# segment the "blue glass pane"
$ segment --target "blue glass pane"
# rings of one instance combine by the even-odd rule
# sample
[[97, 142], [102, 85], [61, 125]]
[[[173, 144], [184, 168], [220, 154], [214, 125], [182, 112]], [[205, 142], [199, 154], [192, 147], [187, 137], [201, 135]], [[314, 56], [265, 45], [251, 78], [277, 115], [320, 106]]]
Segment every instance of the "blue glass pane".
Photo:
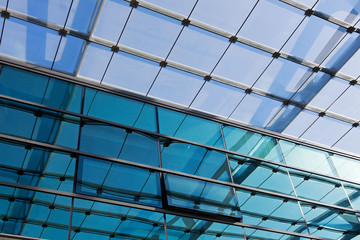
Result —
[[280, 110], [267, 125], [266, 129], [277, 132], [282, 132], [292, 123], [294, 119], [296, 119], [299, 114], [300, 113], [301, 113], [303, 109], [299, 107], [297, 107], [293, 105], [286, 105], [288, 106], [283, 106]]
[[282, 46], [304, 17], [303, 12], [300, 10], [279, 1], [269, 0], [265, 0], [259, 2], [239, 33], [239, 35], [259, 43], [269, 46], [273, 48], [278, 49]]
[[272, 191], [290, 195], [294, 195], [290, 180], [286, 168], [261, 162], [246, 158], [244, 158], [230, 154], [229, 157], [232, 174], [234, 182], [235, 183], [243, 185]]
[[[118, 87], [125, 88], [130, 90], [139, 92], [145, 94], [149, 91], [149, 89], [153, 82], [160, 68], [159, 64], [136, 56], [121, 52], [114, 55], [110, 63], [103, 80], [103, 83], [107, 83]], [[170, 81], [172, 79], [166, 79]], [[141, 69], [141, 71], [138, 70]]]
[[151, 105], [114, 95], [88, 88], [87, 87], [85, 94], [84, 110], [84, 114], [87, 115], [98, 118], [113, 122], [156, 132], [155, 111], [155, 107]]
[[203, 144], [217, 147], [224, 148], [223, 143], [220, 126], [219, 123], [214, 122], [196, 117], [169, 110], [162, 108], [158, 108], [160, 133], [167, 135], [192, 141]]
[[360, 177], [358, 173], [359, 173], [360, 169], [360, 161], [358, 160], [353, 159], [337, 155], [331, 155], [331, 158], [333, 162], [339, 177], [344, 179], [360, 183]]
[[0, 53], [26, 62], [50, 68], [53, 62], [60, 37], [56, 31], [14, 18], [7, 20], [4, 29], [2, 41], [0, 47]]
[[108, 125], [92, 122], [88, 122], [82, 127], [80, 141], [80, 150], [96, 154], [129, 161], [141, 163], [154, 166], [159, 166], [158, 151], [158, 144], [157, 139], [153, 136], [148, 135], [136, 132], [128, 132], [123, 129], [114, 127]]
[[340, 70], [340, 72], [344, 73], [353, 77], [356, 78], [360, 75], [360, 72], [358, 68], [357, 69], [357, 65], [360, 59], [360, 52], [358, 49], [354, 55], [350, 56], [349, 60], [348, 60]]
[[287, 164], [291, 166], [302, 168], [308, 170], [325, 174], [332, 176], [335, 176], [334, 170], [329, 157], [328, 153], [319, 150], [313, 149], [303, 146], [281, 140], [280, 139], [279, 143], [284, 157]]
[[360, 129], [358, 128], [352, 128], [347, 134], [334, 145], [335, 148], [343, 149], [343, 150], [351, 152], [356, 154], [360, 154], [360, 141], [358, 140], [360, 135]]
[[148, 95], [161, 98], [181, 104], [187, 106], [191, 103], [194, 98], [204, 82], [203, 78], [196, 75], [192, 74], [179, 70], [172, 68], [168, 67], [162, 69], [157, 78]]
[[295, 33], [286, 44], [282, 50], [298, 57], [302, 58], [315, 63], [321, 63], [327, 56], [336, 45], [340, 41], [345, 34], [346, 30], [345, 28], [340, 28], [336, 25], [317, 17], [308, 17], [302, 22], [300, 26]]
[[[360, 186], [356, 184], [353, 184], [344, 182], [343, 184], [347, 194], [354, 209], [359, 211], [360, 209]], [[350, 176], [352, 175], [350, 174], [349, 174]]]
[[[273, 59], [270, 54], [237, 42], [237, 43], [231, 45], [219, 63], [213, 73], [247, 85], [251, 86], [261, 74], [269, 63]], [[256, 62], [256, 64], [253, 63]]]
[[[267, 231], [263, 230], [257, 230], [249, 228], [245, 228], [244, 227], [247, 238], [248, 239], [265, 239], [269, 240], [288, 239], [306, 239], [308, 238], [303, 238], [292, 236], [294, 235], [289, 235], [280, 233]], [[292, 232], [296, 232], [301, 233], [306, 235], [308, 233], [305, 226], [306, 226], [305, 223], [301, 223], [297, 225], [299, 226], [300, 225], [304, 227], [305, 229], [304, 231], [303, 228], [300, 228], [300, 231], [294, 231], [297, 229], [291, 226], [289, 227], [294, 229], [288, 229], [293, 231]], [[269, 225], [265, 223], [264, 223], [265, 226]]]
[[310, 111], [304, 110], [302, 111], [301, 111], [287, 127], [283, 132], [283, 133], [288, 134], [293, 136], [298, 137], [303, 134], [304, 131], [318, 118], [318, 114], [315, 113]]
[[59, 47], [52, 69], [71, 74], [71, 75], [75, 75], [82, 54], [84, 45], [85, 45], [85, 41], [81, 39], [73, 37], [68, 35], [68, 36], [62, 38]]
[[170, 55], [169, 54], [169, 59], [179, 63], [203, 70], [209, 72], [213, 69], [228, 45], [229, 45], [228, 39], [193, 26], [189, 26], [184, 29]]
[[249, 95], [247, 94], [240, 104], [233, 113], [230, 118], [239, 121], [256, 126], [261, 127], [266, 127], [273, 117], [277, 114], [281, 107], [282, 103], [272, 99], [265, 97], [253, 94]]
[[168, 174], [164, 174], [166, 188], [167, 190], [167, 196], [168, 204], [172, 206], [208, 212], [237, 217], [241, 217], [241, 214], [239, 210], [237, 200], [233, 188], [216, 184], [188, 178]]
[[255, 2], [250, 0], [243, 1], [229, 0], [224, 1], [210, 0], [199, 0], [194, 10], [190, 17], [210, 25], [216, 27], [223, 29], [234, 34], [236, 33], [248, 15], [255, 4]]
[[304, 198], [330, 204], [344, 207], [351, 208], [351, 206], [348, 200], [344, 190], [341, 185], [340, 181], [319, 176], [295, 170], [289, 169], [292, 181], [294, 185], [295, 190], [298, 197]]
[[222, 116], [229, 116], [239, 102], [243, 97], [245, 95], [244, 91], [234, 87], [214, 81], [206, 82], [203, 87], [195, 99], [191, 106], [191, 107]]
[[224, 126], [223, 130], [226, 146], [228, 150], [265, 159], [268, 160], [278, 162], [283, 162], [280, 150], [276, 143], [275, 139], [252, 132], [230, 126]]
[[165, 235], [163, 214], [147, 211], [129, 208], [120, 206], [88, 201], [86, 200], [75, 199], [74, 204], [74, 208], [72, 224], [72, 239], [95, 239], [106, 239], [108, 240], [110, 235], [112, 239], [142, 239], [146, 238], [153, 239], [165, 240]]
[[311, 69], [289, 61], [284, 59], [274, 59], [270, 65], [254, 85], [255, 88], [259, 88], [276, 96], [279, 96], [287, 99], [291, 97], [294, 93], [302, 87], [302, 86], [308, 79], [312, 73]]
[[354, 0], [348, 0], [339, 5], [331, 1], [320, 0], [315, 6], [315, 9], [325, 13], [335, 18], [351, 23], [357, 22], [359, 18], [360, 4], [358, 1]]
[[85, 52], [84, 53], [83, 61], [82, 61], [79, 72], [79, 76], [91, 79], [96, 81], [99, 82], [101, 81], [109, 61], [112, 54], [112, 53], [109, 48], [97, 44], [91, 43], [89, 44], [88, 44]]
[[94, 34], [96, 36], [109, 40], [113, 42], [117, 42], [121, 32], [129, 15], [131, 8], [127, 2], [121, 2], [114, 0], [108, 0], [103, 2], [103, 6], [100, 13], [95, 27]]
[[324, 116], [326, 117], [321, 117], [317, 119], [314, 123], [302, 136], [303, 139], [307, 139], [308, 140], [326, 145], [331, 146], [337, 142], [344, 134], [352, 128], [351, 124], [332, 118], [328, 117]]
[[66, 18], [71, 4], [71, 0], [14, 0], [10, 0], [9, 3], [8, 8], [42, 20], [53, 23], [63, 26], [65, 23]]
[[150, 0], [146, 1], [148, 2], [166, 9], [188, 16], [190, 12], [193, 8], [195, 4], [196, 0], [184, 0], [180, 2], [181, 1], [175, 0], [164, 1], [162, 0]]
[[77, 192], [84, 194], [100, 197], [129, 202], [137, 202], [143, 204], [161, 207], [161, 204], [159, 174], [158, 173], [139, 168], [124, 165], [95, 159], [86, 157], [80, 156], [79, 161], [78, 175]]
[[62, 81], [26, 71], [6, 66], [3, 66], [0, 76], [0, 94], [1, 94], [17, 98], [57, 108], [76, 112], [80, 113], [80, 106], [82, 87], [68, 82]]
[[66, 26], [72, 29], [82, 32], [86, 33], [90, 32], [90, 28], [92, 27], [92, 21], [94, 20], [94, 16], [97, 10], [98, 4], [99, 6], [99, 1], [95, 0], [73, 0], [72, 6], [68, 19]]
[[[68, 234], [68, 229], [70, 217], [71, 198], [63, 197], [50, 194], [35, 192], [23, 189], [18, 189], [2, 186], [0, 188], [1, 196], [0, 201], [2, 208], [0, 208], [2, 219], [7, 219], [2, 224], [1, 233], [11, 234], [44, 239], [61, 240], [66, 239]], [[7, 200], [11, 198], [11, 202]]]
[[133, 48], [165, 58], [168, 54], [180, 31], [182, 26], [181, 26], [180, 22], [164, 15], [155, 12], [144, 8], [137, 8], [132, 11], [130, 18], [128, 22], [119, 43]]
[[227, 163], [226, 155], [223, 153], [211, 150], [201, 147], [184, 143], [176, 142], [169, 142], [169, 140], [164, 140], [161, 148], [162, 166], [164, 168], [179, 171], [190, 174], [197, 175], [205, 177], [212, 178], [224, 181], [230, 181], [229, 167]]
[[358, 97], [360, 93], [360, 87], [359, 85], [355, 85], [349, 87], [334, 103], [328, 110], [348, 117], [356, 119], [360, 119], [360, 100]]

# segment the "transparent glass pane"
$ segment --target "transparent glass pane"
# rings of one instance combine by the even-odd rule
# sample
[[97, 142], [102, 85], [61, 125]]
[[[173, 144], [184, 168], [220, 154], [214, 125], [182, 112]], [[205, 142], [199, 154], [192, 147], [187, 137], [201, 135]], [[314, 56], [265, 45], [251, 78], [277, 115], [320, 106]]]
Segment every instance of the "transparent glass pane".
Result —
[[213, 146], [221, 148], [224, 148], [221, 132], [220, 125], [219, 123], [214, 122], [204, 119], [181, 113], [162, 108], [158, 108], [160, 133], [170, 136], [172, 136], [199, 143], [202, 144]]
[[180, 2], [177, 0], [171, 0], [167, 1], [159, 0], [149, 0], [146, 2], [148, 2], [161, 7], [177, 13], [184, 14], [182, 15], [188, 16], [190, 12], [193, 8], [195, 4], [196, 0], [184, 0]]
[[168, 204], [171, 206], [196, 210], [205, 212], [209, 212], [224, 215], [228, 215], [236, 217], [241, 217], [241, 214], [239, 210], [237, 200], [233, 188], [226, 186], [178, 176], [169, 174], [164, 174], [165, 183], [166, 187]]
[[286, 128], [283, 132], [283, 133], [288, 134], [293, 136], [298, 137], [303, 134], [304, 131], [318, 118], [318, 114], [315, 113], [310, 111], [304, 110], [302, 110], [291, 122]]
[[332, 176], [336, 176], [328, 154], [319, 150], [313, 149], [303, 146], [281, 140], [280, 139], [279, 143], [284, 157], [287, 164], [291, 166], [302, 168], [307, 170], [321, 173], [326, 174]]
[[163, 140], [161, 146], [162, 167], [173, 170], [179, 171], [190, 174], [206, 177], [220, 180], [225, 181], [230, 181], [229, 167], [227, 163], [226, 154], [201, 147], [184, 143], [178, 142], [172, 142], [168, 140]]
[[342, 115], [356, 119], [360, 119], [360, 101], [358, 97], [360, 93], [360, 86], [358, 85], [353, 85], [355, 86], [350, 86], [344, 93], [344, 94], [339, 97], [336, 101], [329, 109], [329, 111], [330, 111], [341, 114]]
[[159, 177], [159, 173], [150, 171], [143, 169], [124, 165], [117, 163], [109, 162], [87, 157], [80, 156], [79, 161], [77, 191], [79, 193], [94, 196], [129, 202], [134, 202], [147, 205], [157, 206], [161, 207], [160, 184]]
[[360, 177], [358, 173], [359, 173], [360, 167], [360, 161], [358, 160], [353, 159], [345, 157], [338, 155], [331, 155], [331, 158], [333, 162], [339, 177], [344, 179], [360, 183]]
[[281, 48], [282, 46], [304, 17], [303, 11], [297, 9], [282, 2], [271, 0], [265, 0], [259, 2], [239, 33], [239, 35], [254, 41], [271, 47], [277, 49]]
[[346, 183], [348, 182], [343, 182], [344, 187], [352, 205], [353, 209], [358, 210], [360, 210], [360, 186], [356, 184]]
[[225, 38], [215, 34], [201, 29], [193, 26], [189, 26], [184, 29], [170, 55], [169, 54], [169, 59], [195, 68], [209, 72], [213, 69], [228, 45], [229, 45], [229, 41]]
[[156, 137], [137, 132], [133, 132], [103, 124], [94, 122], [88, 122], [82, 127], [80, 141], [80, 150], [96, 154], [129, 161], [141, 163], [154, 166], [159, 166], [158, 151], [158, 143]]
[[353, 77], [356, 78], [360, 75], [360, 72], [358, 68], [357, 69], [357, 65], [360, 59], [360, 50], [357, 50], [354, 55], [353, 54], [340, 70], [340, 72], [344, 73]]
[[99, 4], [99, 1], [95, 0], [73, 0], [72, 6], [68, 19], [66, 26], [80, 32], [87, 33], [91, 30], [94, 18], [97, 8]]
[[360, 133], [360, 129], [358, 128], [352, 128], [347, 134], [334, 145], [335, 148], [343, 149], [343, 150], [351, 152], [356, 154], [360, 154], [360, 142], [358, 141], [358, 137]]
[[189, 106], [192, 101], [201, 87], [203, 85], [204, 81], [202, 77], [169, 67], [165, 67], [167, 68], [163, 68], [157, 77], [156, 80], [149, 93], [149, 95], [178, 103], [187, 106]]
[[315, 9], [325, 13], [335, 18], [345, 21], [349, 23], [355, 23], [359, 18], [360, 5], [358, 1], [350, 0], [345, 1], [340, 5], [334, 4], [334, 2], [330, 1], [321, 0], [315, 5]]
[[84, 104], [84, 114], [87, 115], [98, 118], [117, 123], [133, 127], [135, 127], [156, 132], [155, 111], [155, 107], [151, 105], [103, 92], [88, 88], [86, 88]]
[[239, 102], [245, 94], [243, 90], [224, 84], [213, 81], [209, 81], [211, 82], [206, 82], [190, 107], [208, 112], [222, 116], [229, 116]]
[[53, 62], [60, 37], [56, 31], [14, 18], [10, 18], [5, 24], [2, 41], [0, 47], [0, 53], [26, 62], [50, 68]]
[[275, 139], [256, 133], [237, 128], [230, 126], [223, 126], [223, 130], [226, 146], [228, 150], [265, 159], [268, 160], [278, 162], [283, 162], [280, 150], [276, 143]]
[[1, 195], [0, 200], [1, 209], [0, 207], [0, 214], [5, 221], [0, 221], [1, 232], [3, 233], [45, 239], [63, 240], [67, 238], [68, 234], [70, 216], [71, 198], [21, 189], [0, 186]]

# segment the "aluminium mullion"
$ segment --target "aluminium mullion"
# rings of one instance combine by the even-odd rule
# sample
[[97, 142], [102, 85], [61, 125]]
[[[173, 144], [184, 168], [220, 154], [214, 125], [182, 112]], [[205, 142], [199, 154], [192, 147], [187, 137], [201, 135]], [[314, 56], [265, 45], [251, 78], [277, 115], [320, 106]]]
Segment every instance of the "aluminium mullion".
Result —
[[[128, 129], [146, 134], [164, 138], [169, 139], [176, 141], [206, 148], [221, 152], [230, 154], [246, 158], [254, 159], [253, 160], [265, 163], [289, 168], [309, 173], [328, 178], [347, 182], [358, 185], [360, 184], [349, 180], [343, 179], [337, 177], [331, 176], [292, 166], [288, 166], [282, 163], [274, 162], [253, 156], [240, 153], [224, 149], [219, 148], [212, 146], [186, 140], [153, 132], [133, 127], [112, 122], [92, 117], [76, 113], [50, 107], [40, 104], [30, 102], [10, 97], [4, 96], [0, 94], [0, 98], [18, 102], [20, 103], [27, 104], [32, 106], [50, 110], [53, 111], [57, 111], [64, 114], [70, 115], [84, 119], [88, 119], [89, 120], [98, 122], [125, 129]], [[360, 160], [360, 159], [356, 157], [351, 158], [355, 160]], [[334, 153], [340, 155], [345, 156], [338, 153]]]
[[119, 163], [124, 165], [131, 166], [154, 171], [175, 175], [183, 177], [221, 185], [235, 188], [240, 189], [251, 192], [256, 192], [262, 194], [269, 195], [285, 199], [304, 202], [310, 204], [322, 206], [328, 208], [332, 208], [337, 209], [343, 211], [354, 213], [360, 213], [360, 210], [355, 210], [343, 207], [325, 203], [323, 203], [312, 200], [291, 196], [284, 194], [273, 192], [266, 190], [256, 188], [232, 183], [189, 174], [167, 169], [162, 169], [162, 168], [128, 161], [120, 159], [111, 158], [89, 153], [76, 150], [65, 147], [48, 144], [26, 139], [11, 136], [4, 134], [0, 134], [0, 139], [6, 139], [10, 141], [20, 142], [24, 144], [29, 144], [33, 146], [50, 149], [57, 151], [66, 152], [107, 161]]

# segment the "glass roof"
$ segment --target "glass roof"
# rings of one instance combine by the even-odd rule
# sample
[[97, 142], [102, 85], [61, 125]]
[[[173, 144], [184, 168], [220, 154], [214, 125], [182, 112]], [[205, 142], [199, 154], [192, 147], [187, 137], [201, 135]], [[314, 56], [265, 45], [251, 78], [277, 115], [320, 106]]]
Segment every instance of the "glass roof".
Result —
[[185, 107], [202, 111], [246, 124], [286, 134], [306, 140], [360, 154], [360, 146], [357, 127], [360, 120], [360, 88], [357, 80], [360, 75], [358, 64], [360, 56], [360, 13], [360, 1], [346, 0], [341, 2], [320, 0], [274, 0], [242, 1], [228, 0], [224, 1], [204, 0], [169, 1], [149, 0], [43, 0], [39, 1], [23, 0], [0, 0], [1, 15], [0, 22], [0, 57], [28, 63], [71, 75], [81, 79], [134, 92], [141, 95], [164, 100]]

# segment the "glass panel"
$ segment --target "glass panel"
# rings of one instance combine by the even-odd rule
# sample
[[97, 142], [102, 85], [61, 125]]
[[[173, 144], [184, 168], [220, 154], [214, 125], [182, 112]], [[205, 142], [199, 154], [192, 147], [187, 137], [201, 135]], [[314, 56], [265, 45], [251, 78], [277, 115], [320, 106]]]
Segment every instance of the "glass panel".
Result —
[[68, 19], [67, 24], [66, 26], [73, 29], [81, 32], [86, 33], [90, 32], [90, 28], [92, 27], [92, 22], [94, 19], [94, 15], [97, 10], [99, 3], [99, 1], [95, 0], [74, 0], [72, 4], [72, 6]]
[[72, 192], [73, 188], [73, 183], [75, 163], [76, 160], [68, 154], [53, 152], [38, 148], [32, 148], [22, 145], [17, 145], [5, 142], [0, 142], [0, 157], [1, 161], [0, 166], [0, 179], [3, 181], [48, 188], [56, 190]]
[[344, 137], [337, 142], [334, 146], [336, 148], [342, 149], [346, 151], [349, 151], [356, 154], [360, 154], [360, 142], [359, 140], [360, 128], [352, 128]]
[[74, 204], [71, 239], [75, 240], [86, 239], [92, 239], [90, 240], [101, 239], [108, 240], [109, 238], [114, 239], [159, 239], [166, 240], [165, 235], [163, 214], [159, 213], [142, 210], [97, 202], [75, 199]]
[[277, 96], [288, 99], [296, 92], [300, 89], [300, 88], [309, 78], [312, 74], [312, 70], [308, 68], [298, 64], [289, 61], [284, 59], [274, 59], [267, 69], [261, 76], [253, 87], [258, 88]]
[[187, 106], [191, 103], [204, 82], [203, 78], [199, 77], [199, 76], [169, 67], [167, 67], [162, 69], [156, 79], [154, 84], [150, 90], [149, 95], [157, 97], [174, 102]]
[[353, 23], [357, 21], [359, 18], [358, 14], [360, 10], [360, 6], [358, 1], [351, 1], [353, 0], [344, 1], [344, 3], [340, 5], [334, 4], [334, 2], [322, 0], [321, 0], [315, 5], [315, 9], [325, 13], [335, 18], [345, 21], [349, 23]]
[[221, 132], [220, 125], [219, 123], [214, 122], [204, 119], [188, 115], [162, 108], [158, 108], [159, 114], [159, 121], [160, 133], [167, 135], [192, 141], [202, 144], [213, 146], [221, 148], [224, 148], [223, 143]]
[[194, 0], [184, 0], [180, 2], [177, 0], [171, 0], [167, 1], [159, 0], [148, 0], [147, 2], [151, 3], [166, 9], [188, 16], [190, 12], [193, 8], [194, 6], [196, 1]]
[[[158, 63], [151, 61], [129, 54], [123, 52], [119, 52], [114, 54], [109, 66], [107, 70], [102, 83], [106, 83], [134, 91], [140, 92], [144, 94], [148, 93], [150, 87], [155, 79], [156, 76], [159, 71], [160, 67]], [[167, 80], [171, 81], [171, 79], [167, 79]], [[141, 69], [141, 71], [138, 70]]]
[[143, 129], [151, 131], [156, 132], [155, 107], [151, 105], [122, 97], [88, 88], [86, 88], [84, 104], [84, 114], [90, 116], [125, 125]]
[[336, 25], [317, 17], [307, 17], [301, 24], [294, 34], [286, 44], [283, 49], [283, 51], [307, 60], [318, 64], [322, 62], [336, 45], [342, 39], [345, 34], [346, 29], [339, 27]]
[[331, 146], [337, 142], [347, 131], [349, 131], [352, 126], [348, 123], [329, 117], [324, 116], [326, 117], [321, 117], [317, 119], [314, 123], [302, 136], [302, 138], [326, 145]]
[[223, 130], [226, 146], [228, 150], [265, 159], [268, 160], [278, 162], [283, 162], [280, 150], [277, 145], [276, 140], [270, 137], [260, 135], [260, 134], [248, 131], [230, 126], [223, 126]]
[[108, 40], [116, 43], [117, 42], [121, 32], [125, 25], [126, 19], [127, 19], [132, 8], [131, 8], [127, 2], [120, 2], [116, 0], [107, 0], [103, 2], [103, 6], [98, 18], [94, 31], [94, 35]]
[[[269, 240], [288, 239], [300, 239], [298, 240], [309, 239], [307, 238], [297, 237], [290, 235], [278, 233], [262, 230], [257, 230], [249, 228], [245, 228], [247, 239], [265, 239]], [[298, 231], [295, 231], [306, 235], [308, 233], [307, 231], [304, 223], [301, 224], [302, 228]], [[288, 231], [290, 231], [294, 232], [295, 226], [291, 226], [291, 229]], [[299, 229], [298, 225], [294, 225], [297, 226]], [[296, 224], [295, 221], [294, 224]]]
[[307, 170], [329, 175], [332, 176], [336, 176], [328, 154], [325, 152], [299, 145], [281, 140], [280, 139], [279, 144], [287, 164], [291, 166], [302, 168]]
[[71, 202], [71, 198], [21, 189], [17, 189], [3, 186], [0, 186], [0, 212], [0, 216], [4, 219], [0, 223], [1, 232], [4, 233], [44, 239], [60, 240], [67, 239], [68, 234]]
[[[265, 52], [238, 42], [234, 43], [236, 44], [231, 44], [229, 48], [214, 70], [214, 74], [216, 74], [247, 85], [251, 86], [258, 78], [265, 69], [272, 59], [273, 59], [271, 55]], [[256, 64], [253, 63], [256, 62]]]
[[360, 75], [360, 70], [356, 67], [358, 62], [359, 62], [360, 58], [360, 50], [357, 50], [354, 55], [353, 54], [340, 70], [340, 72], [344, 73], [353, 77], [356, 78]]
[[10, 0], [9, 3], [8, 8], [42, 20], [46, 22], [51, 22], [63, 26], [65, 23], [66, 18], [71, 4], [71, 0], [31, 0]]
[[241, 122], [260, 127], [266, 127], [268, 124], [279, 111], [281, 107], [282, 103], [269, 98], [253, 94], [249, 94], [251, 95], [246, 95], [239, 105], [232, 114], [230, 118]]
[[144, 8], [138, 7], [132, 11], [130, 18], [128, 22], [119, 43], [133, 48], [165, 58], [168, 54], [177, 37], [179, 34], [182, 27], [179, 21], [178, 21], [166, 16]]
[[360, 161], [358, 160], [353, 159], [337, 155], [331, 155], [331, 158], [333, 162], [337, 172], [340, 178], [341, 178], [359, 183], [360, 183], [360, 175], [358, 174], [360, 171]]
[[243, 90], [224, 84], [213, 81], [209, 81], [211, 82], [206, 82], [192, 104], [191, 107], [222, 116], [229, 116], [243, 97], [245, 94]]
[[[239, 200], [240, 208], [243, 214], [243, 222], [246, 224], [250, 224], [260, 226], [265, 226], [282, 230], [286, 230], [290, 228], [293, 223], [303, 225], [304, 223], [300, 209], [298, 203], [290, 200], [277, 197], [239, 190], [237, 190], [237, 195]], [[303, 232], [297, 229], [293, 229], [294, 232]]]
[[224, 1], [210, 0], [199, 0], [193, 12], [190, 17], [210, 25], [224, 30], [235, 34], [243, 23], [253, 7], [254, 7], [255, 2], [250, 0], [244, 1], [228, 0]]
[[315, 113], [307, 110], [302, 110], [294, 119], [294, 120], [290, 122], [290, 123], [283, 132], [283, 133], [291, 135], [297, 137], [301, 136], [312, 123], [318, 118], [318, 114]]
[[348, 182], [343, 182], [344, 187], [352, 205], [350, 206], [354, 207], [352, 208], [359, 211], [360, 209], [360, 186], [356, 184], [346, 183]]
[[129, 202], [136, 202], [142, 204], [162, 207], [161, 206], [160, 186], [159, 177], [159, 173], [139, 168], [124, 165], [117, 163], [109, 162], [91, 158], [80, 156], [79, 161], [77, 191], [79, 193], [94, 196]]
[[163, 140], [161, 146], [162, 167], [165, 168], [186, 173], [230, 182], [230, 178], [229, 167], [227, 163], [226, 154], [216, 151], [197, 146], [179, 142], [172, 142], [168, 140]]
[[55, 54], [59, 43], [60, 37], [56, 31], [14, 18], [10, 18], [6, 23], [3, 32], [3, 36], [0, 48], [0, 53], [10, 57], [14, 57], [23, 61], [45, 67], [50, 68], [54, 60]]
[[26, 71], [6, 66], [3, 65], [0, 76], [0, 93], [9, 96], [57, 108], [80, 113], [80, 106], [82, 87], [68, 82], [62, 81]]
[[86, 122], [81, 131], [80, 150], [96, 154], [129, 161], [141, 163], [154, 166], [159, 166], [158, 151], [158, 143], [156, 137], [137, 132], [133, 132], [103, 124], [94, 122]]
[[229, 45], [228, 39], [207, 31], [201, 29], [193, 26], [187, 26], [182, 32], [178, 40], [169, 57], [170, 60], [205, 71], [209, 72], [213, 69], [228, 45]]
[[239, 33], [239, 35], [262, 44], [269, 46], [276, 49], [280, 49], [285, 42], [298, 25], [303, 18], [304, 18], [303, 11], [297, 9], [284, 3], [278, 1], [270, 0], [265, 0], [259, 2]]
[[293, 181], [294, 187], [298, 197], [306, 198], [308, 199], [344, 207], [351, 208], [351, 206], [348, 200], [344, 190], [341, 185], [340, 181], [319, 176], [312, 174], [291, 169], [289, 169], [292, 181]]
[[356, 119], [360, 119], [360, 101], [358, 97], [360, 94], [360, 86], [358, 85], [353, 85], [355, 86], [350, 86], [344, 93], [344, 94], [339, 97], [329, 109], [329, 111], [331, 111], [348, 117]]
[[183, 177], [169, 174], [164, 174], [166, 188], [167, 190], [167, 196], [168, 204], [172, 206], [219, 214], [224, 215], [228, 215], [236, 217], [242, 217], [238, 207], [237, 199], [234, 193], [234, 189], [230, 187], [193, 179]]
[[240, 157], [235, 155], [229, 154], [230, 165], [234, 182], [235, 183], [243, 185], [281, 193], [290, 195], [294, 195], [293, 189], [287, 172], [286, 168], [266, 163], [264, 163], [247, 158]]

